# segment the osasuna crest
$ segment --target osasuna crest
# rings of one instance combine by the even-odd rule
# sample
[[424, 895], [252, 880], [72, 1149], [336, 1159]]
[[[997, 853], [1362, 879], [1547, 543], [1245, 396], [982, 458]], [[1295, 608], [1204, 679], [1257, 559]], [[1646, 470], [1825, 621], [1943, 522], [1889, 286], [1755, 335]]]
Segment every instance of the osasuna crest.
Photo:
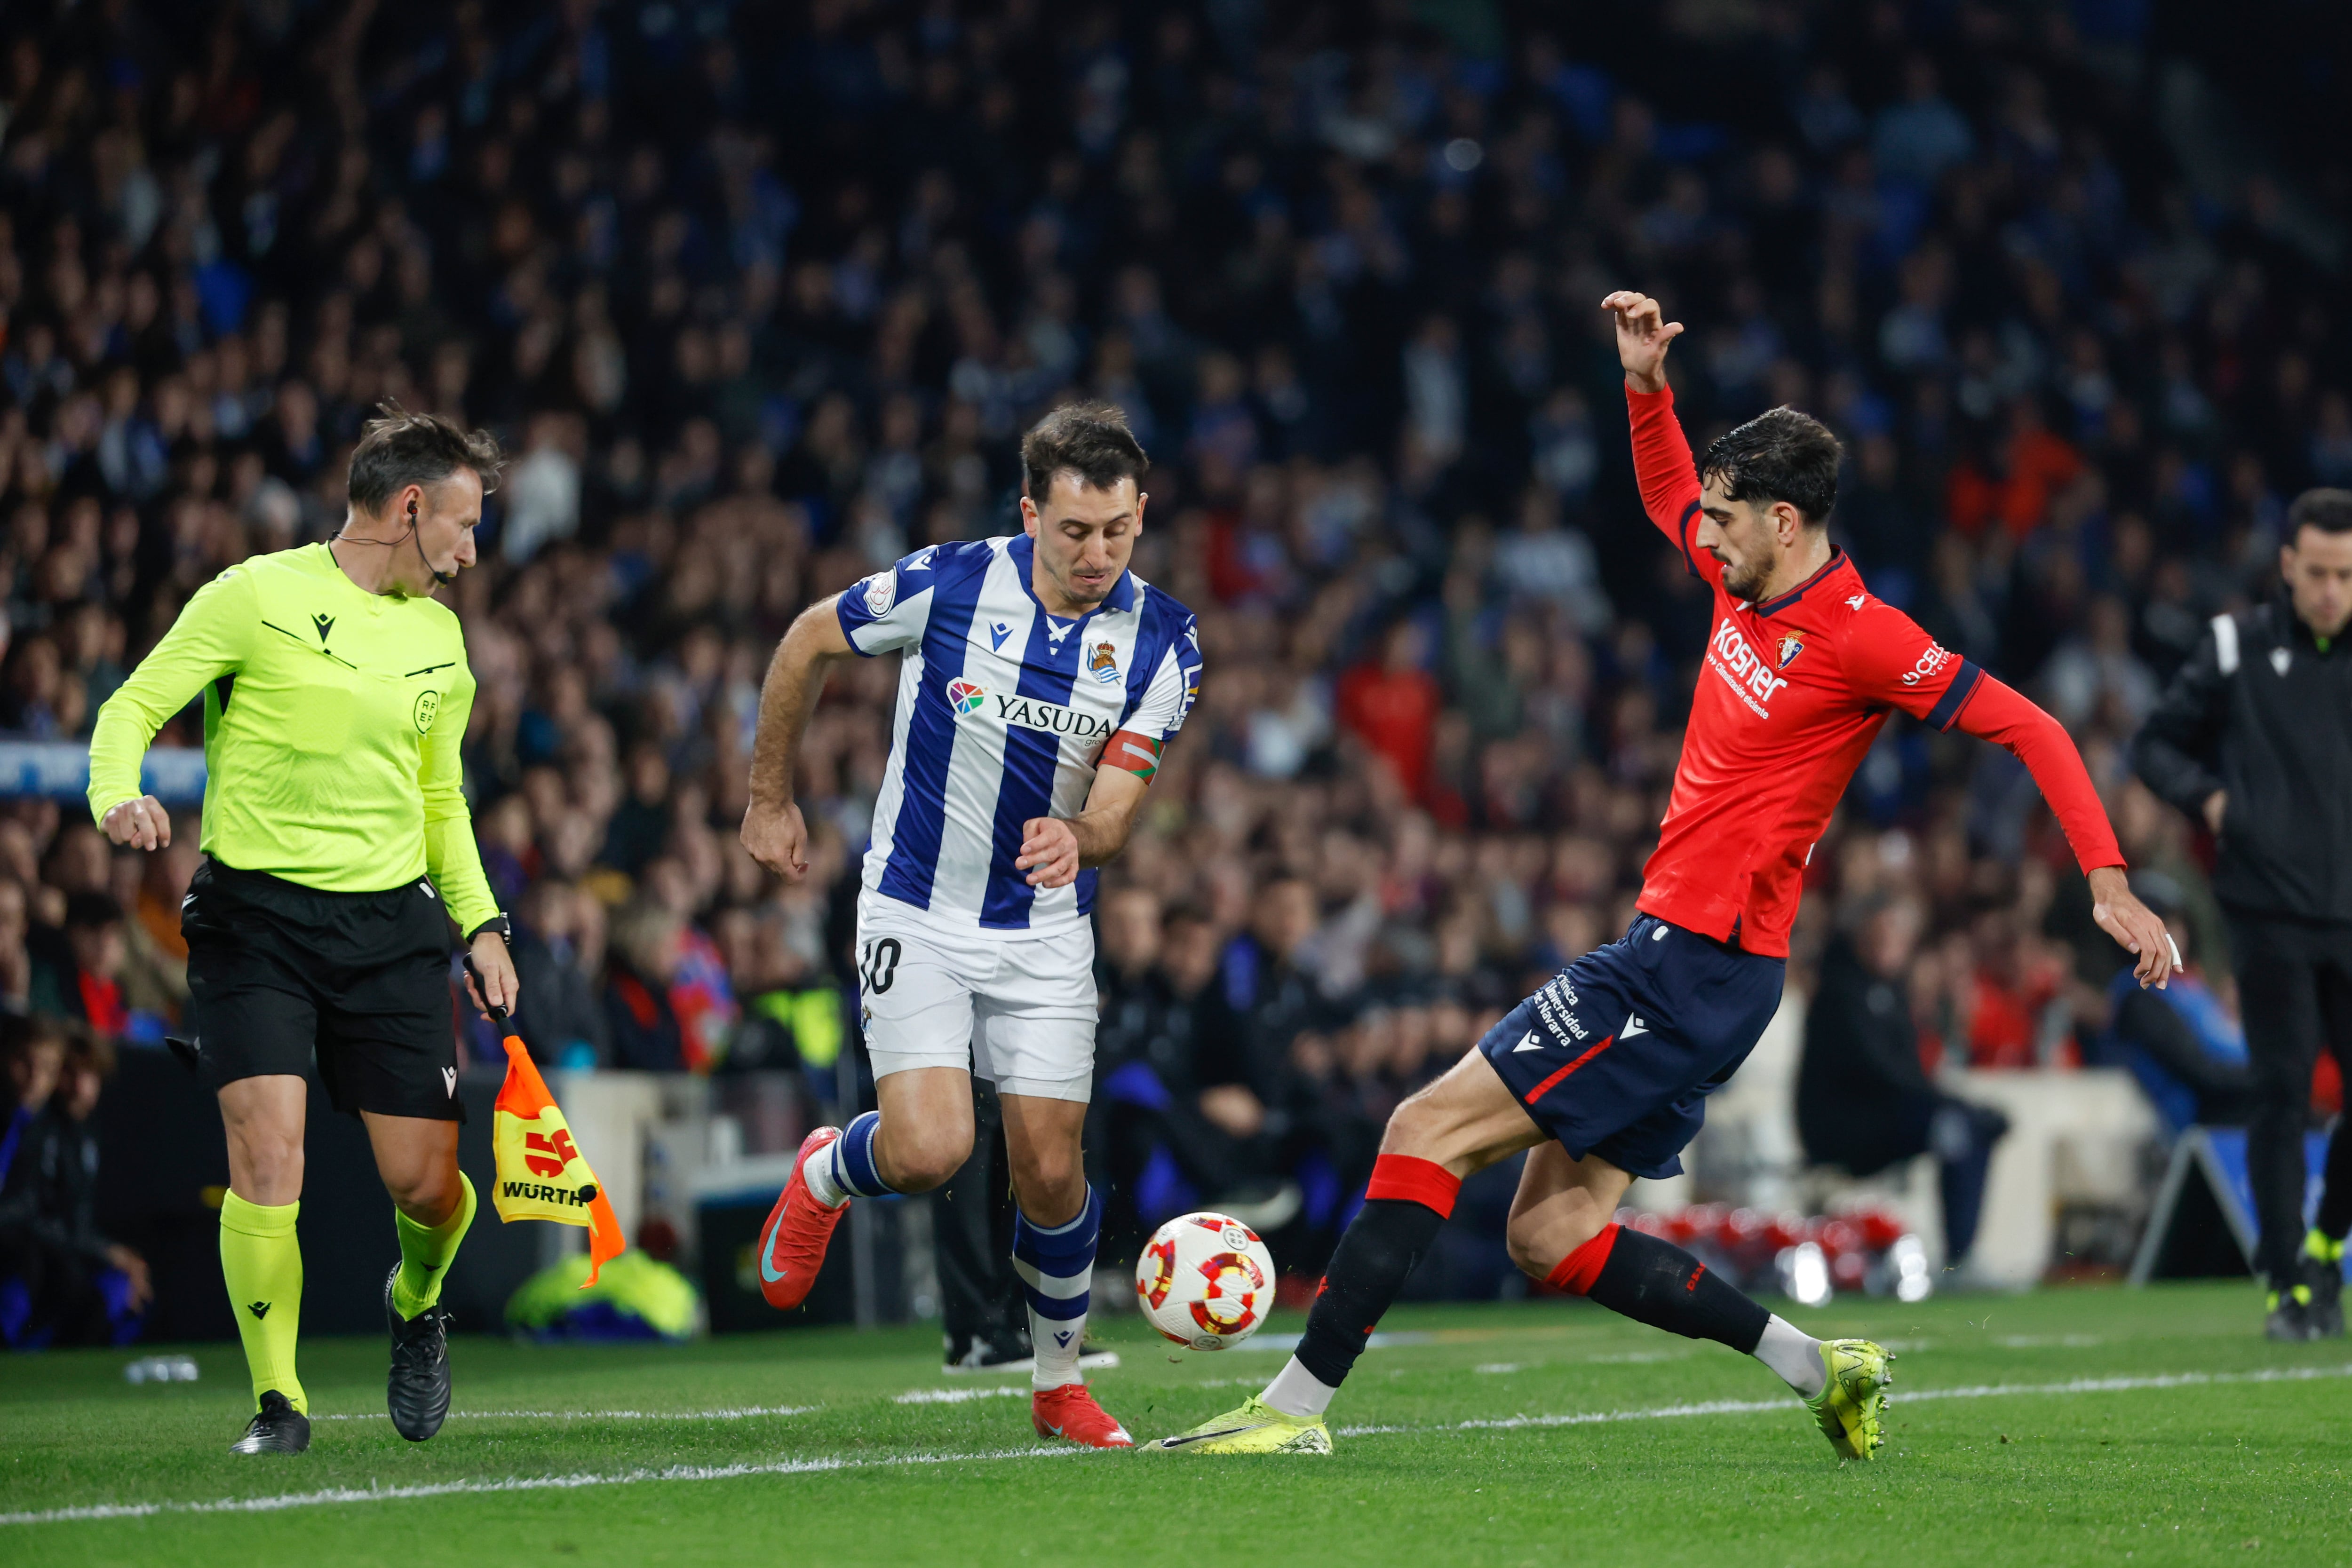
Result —
[[1804, 645], [1801, 640], [1795, 637], [1782, 637], [1778, 643], [1778, 660], [1780, 667], [1786, 669], [1802, 651]]
[[1116, 647], [1113, 642], [1107, 640], [1094, 645], [1089, 653], [1088, 668], [1097, 681], [1106, 684], [1116, 684], [1120, 678], [1116, 659]]

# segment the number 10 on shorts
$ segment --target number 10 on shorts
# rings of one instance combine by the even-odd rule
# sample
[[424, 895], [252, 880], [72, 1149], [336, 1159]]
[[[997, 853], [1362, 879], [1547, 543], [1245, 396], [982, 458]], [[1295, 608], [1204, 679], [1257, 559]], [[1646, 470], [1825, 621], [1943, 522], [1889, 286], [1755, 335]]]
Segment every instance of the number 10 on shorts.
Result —
[[888, 992], [894, 981], [902, 949], [899, 941], [893, 937], [881, 937], [867, 941], [863, 946], [858, 973], [862, 989], [869, 996]]

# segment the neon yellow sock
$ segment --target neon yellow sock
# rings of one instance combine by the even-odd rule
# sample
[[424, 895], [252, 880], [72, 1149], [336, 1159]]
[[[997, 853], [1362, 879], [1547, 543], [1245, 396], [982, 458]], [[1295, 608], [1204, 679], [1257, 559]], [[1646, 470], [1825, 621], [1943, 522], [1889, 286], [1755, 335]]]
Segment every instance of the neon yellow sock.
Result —
[[257, 1410], [261, 1394], [274, 1389], [285, 1396], [297, 1411], [307, 1415], [307, 1398], [295, 1371], [303, 1274], [296, 1224], [299, 1203], [261, 1207], [230, 1191], [223, 1198], [219, 1239], [224, 1275], [248, 1366]]
[[403, 1259], [393, 1287], [393, 1307], [404, 1318], [413, 1318], [438, 1301], [447, 1263], [454, 1257], [477, 1211], [477, 1197], [469, 1180], [460, 1172], [461, 1201], [456, 1212], [439, 1226], [427, 1228], [395, 1209], [395, 1225]]
[[2346, 1251], [2346, 1244], [2344, 1240], [2329, 1237], [2322, 1230], [2315, 1227], [2308, 1230], [2303, 1249], [2305, 1256], [2321, 1264], [2342, 1263]]

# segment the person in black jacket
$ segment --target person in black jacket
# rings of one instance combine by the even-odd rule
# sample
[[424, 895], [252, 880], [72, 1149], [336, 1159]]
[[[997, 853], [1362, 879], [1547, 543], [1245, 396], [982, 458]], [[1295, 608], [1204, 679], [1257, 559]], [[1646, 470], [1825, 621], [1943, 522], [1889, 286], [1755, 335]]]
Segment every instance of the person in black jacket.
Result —
[[[128, 1343], [137, 1336], [153, 1295], [149, 1268], [140, 1254], [105, 1236], [95, 1220], [99, 1138], [90, 1119], [114, 1060], [110, 1043], [62, 1019], [7, 1019], [10, 1081], [18, 1099], [0, 1142], [0, 1340], [14, 1349]], [[55, 1086], [34, 1103], [45, 1082]]]
[[2153, 791], [2217, 835], [2220, 853], [2212, 890], [2227, 918], [2258, 1103], [2248, 1120], [2248, 1159], [2261, 1238], [2258, 1262], [2270, 1285], [2269, 1335], [2292, 1341], [2342, 1333], [2342, 1239], [2352, 1227], [2352, 1127], [2340, 1119], [2328, 1150], [2325, 1189], [2314, 1228], [2305, 1233], [2302, 1207], [2306, 1178], [2304, 1148], [2313, 1066], [2323, 1044], [2352, 1070], [2352, 490], [2316, 489], [2299, 497], [2289, 510], [2290, 541], [2281, 549], [2282, 589], [2247, 612], [2218, 615], [2135, 741], [2134, 765]]
[[1796, 1095], [1797, 1125], [1808, 1160], [1865, 1177], [1930, 1150], [1938, 1157], [1948, 1269], [1965, 1260], [1978, 1229], [1992, 1146], [2010, 1126], [2001, 1113], [1958, 1099], [1938, 1090], [1924, 1071], [1906, 979], [1924, 922], [1918, 904], [1903, 897], [1879, 896], [1864, 901], [1825, 952], [1808, 1014]]
[[1265, 1232], [1280, 1228], [1297, 1208], [1275, 1174], [1275, 1161], [1285, 1125], [1278, 1082], [1258, 1074], [1243, 1039], [1246, 1019], [1232, 1007], [1221, 980], [1217, 933], [1203, 911], [1183, 904], [1162, 913], [1155, 894], [1128, 888], [1108, 901], [1100, 915], [1103, 1015], [1097, 1036], [1097, 1092], [1088, 1147], [1103, 1150], [1116, 1218], [1105, 1221], [1104, 1257], [1132, 1256], [1152, 1228], [1204, 1202]]

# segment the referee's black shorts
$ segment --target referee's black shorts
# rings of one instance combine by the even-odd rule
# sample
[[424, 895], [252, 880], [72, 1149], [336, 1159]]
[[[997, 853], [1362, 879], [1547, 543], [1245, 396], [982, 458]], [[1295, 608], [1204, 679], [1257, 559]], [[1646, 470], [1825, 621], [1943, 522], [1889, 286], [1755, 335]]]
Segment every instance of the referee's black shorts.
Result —
[[202, 1078], [210, 1090], [254, 1075], [306, 1073], [313, 1060], [336, 1110], [462, 1122], [448, 966], [451, 946], [444, 905], [425, 879], [377, 893], [336, 893], [311, 889], [266, 873], [237, 870], [208, 858], [194, 874], [183, 909], [182, 930], [188, 946], [189, 1022], [195, 1035]]

